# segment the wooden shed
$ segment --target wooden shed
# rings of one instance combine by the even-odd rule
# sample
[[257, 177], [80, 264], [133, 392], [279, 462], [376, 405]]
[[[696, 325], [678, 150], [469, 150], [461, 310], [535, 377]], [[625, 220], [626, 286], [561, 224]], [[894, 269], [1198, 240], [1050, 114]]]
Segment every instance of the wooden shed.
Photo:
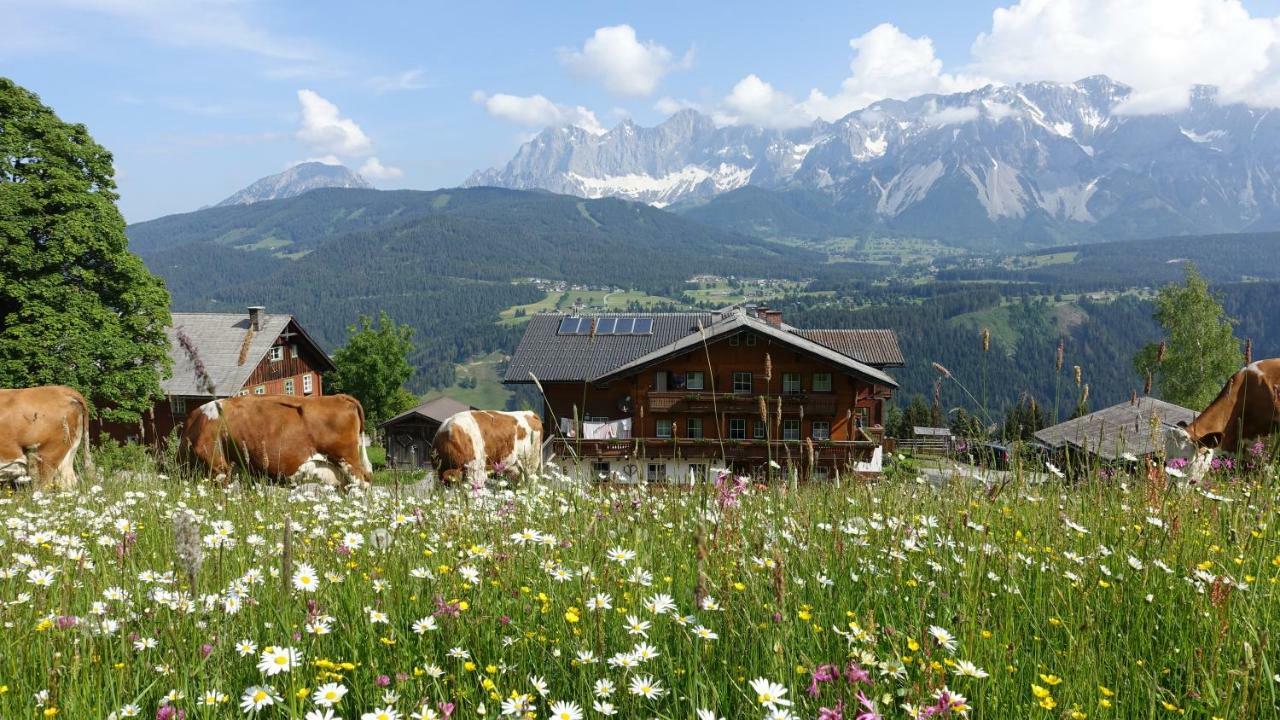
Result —
[[384, 422], [378, 426], [383, 435], [387, 453], [387, 462], [390, 467], [402, 469], [424, 467], [430, 464], [430, 451], [432, 439], [443, 422], [456, 413], [476, 409], [448, 397], [441, 397], [419, 405]]

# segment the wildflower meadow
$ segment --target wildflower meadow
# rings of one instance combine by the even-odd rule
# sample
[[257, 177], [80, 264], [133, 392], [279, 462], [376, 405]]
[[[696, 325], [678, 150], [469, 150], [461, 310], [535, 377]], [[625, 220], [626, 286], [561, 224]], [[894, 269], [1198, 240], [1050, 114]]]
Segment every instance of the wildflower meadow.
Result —
[[384, 486], [365, 492], [291, 491], [251, 482], [231, 489], [156, 475], [105, 476], [68, 494], [5, 491], [0, 497], [0, 717], [413, 719], [432, 718], [808, 718], [860, 720], [967, 716], [980, 718], [1267, 717], [1277, 712], [1280, 551], [1275, 471], [1264, 465], [1245, 475], [1216, 474], [1207, 485], [1121, 477], [1072, 483], [1042, 474], [995, 485], [963, 480], [758, 485], [722, 474], [712, 483], [678, 487], [583, 485], [548, 467], [542, 476], [485, 489], [459, 488], [419, 494]]

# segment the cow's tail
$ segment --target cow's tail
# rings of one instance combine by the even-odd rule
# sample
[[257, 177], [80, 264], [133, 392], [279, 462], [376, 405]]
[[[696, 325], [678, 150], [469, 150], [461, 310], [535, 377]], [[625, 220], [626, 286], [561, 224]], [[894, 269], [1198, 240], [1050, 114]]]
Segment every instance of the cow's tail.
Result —
[[87, 480], [92, 480], [96, 474], [96, 470], [93, 464], [90, 443], [90, 412], [87, 400], [82, 395], [77, 394], [74, 401], [79, 405], [81, 417], [80, 430], [80, 449], [82, 457], [83, 472]]
[[368, 481], [372, 479], [372, 474], [373, 468], [368, 456], [368, 446], [371, 440], [366, 433], [366, 421], [365, 412], [361, 403], [356, 398], [350, 398], [355, 406], [357, 411], [359, 426], [359, 435], [360, 461], [363, 469], [366, 475], [365, 480]]

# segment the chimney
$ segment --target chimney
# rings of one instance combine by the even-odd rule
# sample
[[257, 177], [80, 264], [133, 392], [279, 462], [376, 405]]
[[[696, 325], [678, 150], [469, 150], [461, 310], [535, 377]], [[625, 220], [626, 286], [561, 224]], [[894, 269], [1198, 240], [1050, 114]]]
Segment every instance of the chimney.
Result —
[[780, 327], [782, 324], [782, 312], [779, 310], [772, 310], [766, 309], [762, 311], [766, 322], [771, 326], [776, 327]]
[[254, 331], [261, 330], [263, 320], [265, 316], [265, 306], [248, 306], [248, 312], [250, 329]]

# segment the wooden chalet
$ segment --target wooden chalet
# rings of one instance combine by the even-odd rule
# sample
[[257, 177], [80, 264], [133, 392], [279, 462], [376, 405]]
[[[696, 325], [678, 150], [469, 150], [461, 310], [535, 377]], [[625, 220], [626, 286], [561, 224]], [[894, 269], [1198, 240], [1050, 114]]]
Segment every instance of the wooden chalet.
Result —
[[[322, 373], [334, 370], [335, 366], [317, 342], [312, 339], [291, 314], [267, 314], [266, 308], [255, 306], [243, 314], [211, 313], [172, 313], [172, 325], [167, 329], [172, 365], [172, 375], [160, 383], [166, 396], [148, 411], [139, 423], [97, 423], [96, 431], [122, 441], [157, 443], [166, 439], [175, 427], [181, 427], [189, 413], [210, 400], [238, 395], [281, 395], [318, 396], [323, 394]], [[207, 380], [203, 380], [187, 347], [193, 348]]]
[[445, 420], [456, 413], [476, 409], [449, 397], [440, 397], [417, 406], [385, 421], [378, 426], [384, 437], [388, 465], [393, 468], [403, 469], [424, 467], [430, 464], [431, 443], [436, 432]]
[[540, 384], [544, 394], [543, 418], [550, 451], [561, 461], [598, 477], [637, 482], [684, 481], [704, 477], [711, 468], [730, 466], [736, 473], [763, 474], [771, 461], [797, 470], [803, 478], [823, 479], [837, 472], [878, 471], [886, 402], [898, 384], [884, 369], [904, 365], [895, 335], [890, 330], [807, 330], [788, 326], [776, 310], [738, 307], [721, 313], [564, 315], [552, 313], [533, 315], [506, 371], [505, 384]]

